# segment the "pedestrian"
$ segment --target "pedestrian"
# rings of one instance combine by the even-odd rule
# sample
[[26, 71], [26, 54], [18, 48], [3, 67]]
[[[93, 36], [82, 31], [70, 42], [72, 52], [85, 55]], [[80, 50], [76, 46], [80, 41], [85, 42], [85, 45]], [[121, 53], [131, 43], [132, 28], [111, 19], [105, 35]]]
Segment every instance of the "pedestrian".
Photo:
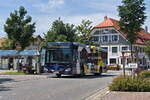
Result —
[[10, 65], [10, 69], [14, 70], [13, 63], [11, 61]]
[[8, 66], [9, 71], [11, 69], [11, 65], [9, 61]]

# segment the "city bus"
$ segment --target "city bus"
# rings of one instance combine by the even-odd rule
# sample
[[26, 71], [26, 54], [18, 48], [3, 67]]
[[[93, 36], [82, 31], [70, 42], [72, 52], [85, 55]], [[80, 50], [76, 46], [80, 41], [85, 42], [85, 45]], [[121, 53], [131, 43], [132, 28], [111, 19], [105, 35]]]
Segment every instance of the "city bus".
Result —
[[48, 42], [48, 43], [45, 48], [42, 49], [41, 54], [41, 62], [42, 66], [47, 69], [47, 72], [56, 74], [57, 77], [61, 77], [61, 75], [78, 75], [82, 76], [88, 74], [96, 74], [94, 75], [100, 74], [104, 71], [101, 71], [106, 67], [104, 62], [102, 61], [104, 60], [103, 58], [108, 59], [100, 55], [106, 53], [104, 50], [100, 50], [98, 49], [94, 46], [86, 46], [78, 43], [72, 42]]

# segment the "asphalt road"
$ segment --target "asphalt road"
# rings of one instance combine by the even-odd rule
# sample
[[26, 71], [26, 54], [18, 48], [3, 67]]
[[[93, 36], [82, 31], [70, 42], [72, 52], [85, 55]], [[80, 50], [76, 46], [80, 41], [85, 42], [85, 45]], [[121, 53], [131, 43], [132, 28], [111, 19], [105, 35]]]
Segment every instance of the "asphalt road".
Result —
[[[118, 74], [118, 72], [110, 72], [106, 74], [104, 74], [101, 76], [93, 76], [75, 77], [70, 77], [54, 78], [35, 79], [34, 80], [18, 81], [14, 79], [8, 79], [10, 78], [4, 79], [0, 83], [0, 100], [82, 100], [91, 95], [97, 91], [106, 87], [112, 80], [114, 76]], [[11, 82], [12, 81], [14, 82]]]

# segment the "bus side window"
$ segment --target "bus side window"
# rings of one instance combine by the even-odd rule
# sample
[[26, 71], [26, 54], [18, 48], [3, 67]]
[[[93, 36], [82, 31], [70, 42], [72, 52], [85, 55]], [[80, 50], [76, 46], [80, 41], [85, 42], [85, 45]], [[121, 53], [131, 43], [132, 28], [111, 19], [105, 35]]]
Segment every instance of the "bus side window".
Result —
[[75, 50], [73, 50], [73, 55], [72, 53], [73, 57], [73, 61], [76, 62], [77, 62], [78, 56], [78, 52]]
[[86, 63], [88, 59], [88, 54], [86, 50], [87, 49], [83, 49], [80, 54], [80, 56], [81, 62]]

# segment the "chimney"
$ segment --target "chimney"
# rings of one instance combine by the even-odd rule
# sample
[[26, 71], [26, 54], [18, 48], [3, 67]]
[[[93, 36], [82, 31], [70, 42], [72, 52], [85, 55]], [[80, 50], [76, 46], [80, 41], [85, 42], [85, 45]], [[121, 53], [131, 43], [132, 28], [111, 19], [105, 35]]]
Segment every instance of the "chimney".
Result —
[[107, 20], [109, 18], [106, 16], [105, 15], [104, 20]]
[[149, 27], [145, 26], [145, 30], [148, 34], [148, 28]]

